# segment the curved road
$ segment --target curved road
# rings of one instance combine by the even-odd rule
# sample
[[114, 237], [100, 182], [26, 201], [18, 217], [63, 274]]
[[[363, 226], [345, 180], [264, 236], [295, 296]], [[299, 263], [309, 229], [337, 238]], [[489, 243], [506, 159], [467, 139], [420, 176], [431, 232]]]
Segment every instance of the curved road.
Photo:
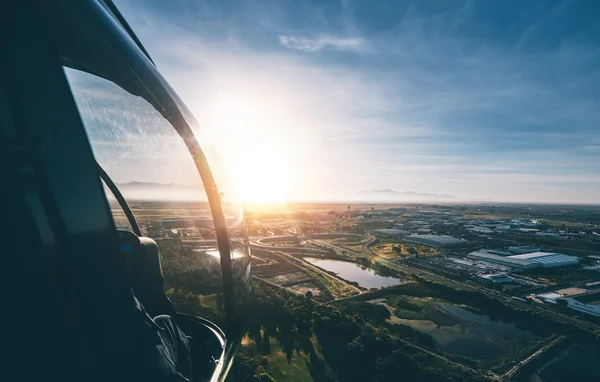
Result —
[[370, 237], [369, 238], [367, 242], [363, 244], [363, 248], [362, 246], [363, 252], [364, 252], [371, 255], [376, 257], [377, 256], [374, 252], [373, 253], [369, 247], [371, 244], [377, 240], [377, 238], [373, 235], [369, 233], [366, 235]]

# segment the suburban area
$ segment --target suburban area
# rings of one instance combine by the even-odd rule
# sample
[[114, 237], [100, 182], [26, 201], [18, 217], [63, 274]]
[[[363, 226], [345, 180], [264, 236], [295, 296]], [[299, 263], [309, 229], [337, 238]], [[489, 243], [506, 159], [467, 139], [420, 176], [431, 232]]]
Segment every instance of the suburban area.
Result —
[[[293, 321], [286, 335], [283, 322], [265, 323], [265, 313], [250, 327], [234, 374], [242, 363], [249, 375], [267, 374], [276, 380], [344, 380], [344, 372], [338, 355], [364, 335], [358, 328], [358, 336], [341, 341], [342, 350], [334, 351], [337, 345], [326, 338], [334, 329], [319, 331], [332, 315], [385, 334], [385, 341], [392, 341], [404, 353], [428, 357], [427, 366], [435, 375], [435, 362], [440, 363], [439, 372], [450, 381], [455, 369], [457, 380], [564, 380], [570, 374], [585, 380], [598, 358], [600, 331], [600, 217], [597, 206], [496, 205], [427, 205], [423, 204], [373, 205], [307, 204], [246, 210], [246, 225], [250, 244], [255, 303], [274, 310], [273, 304], [282, 304], [283, 317], [296, 321], [301, 307], [304, 324]], [[190, 274], [193, 269], [179, 257], [205, 250], [215, 236], [211, 221], [200, 203], [194, 216], [180, 216], [174, 203], [156, 203], [150, 211], [146, 202], [139, 202], [136, 208], [146, 234], [155, 238], [161, 247], [167, 292], [174, 303], [198, 314], [216, 307], [214, 298], [198, 289]], [[372, 364], [379, 357], [355, 372], [371, 373]], [[298, 338], [302, 325], [307, 325], [305, 342]]]

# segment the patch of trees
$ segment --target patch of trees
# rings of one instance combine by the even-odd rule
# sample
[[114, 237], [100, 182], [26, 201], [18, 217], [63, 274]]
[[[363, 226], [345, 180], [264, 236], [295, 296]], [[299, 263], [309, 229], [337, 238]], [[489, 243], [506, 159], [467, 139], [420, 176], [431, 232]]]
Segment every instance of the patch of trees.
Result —
[[400, 334], [409, 333], [413, 329], [399, 325], [393, 325], [389, 327], [375, 326], [358, 315], [345, 314], [336, 308], [324, 305], [315, 308], [314, 319], [314, 326], [325, 361], [336, 373], [337, 379], [343, 381], [435, 380], [440, 381], [479, 381], [480, 377], [466, 373], [449, 363], [428, 355], [398, 339]]
[[399, 299], [395, 304], [395, 307], [399, 309], [407, 310], [417, 312], [421, 312], [422, 310], [420, 306], [416, 304], [409, 301], [403, 299]]
[[375, 262], [371, 263], [370, 268], [374, 270], [377, 274], [384, 276], [391, 277], [402, 277], [402, 274], [401, 274], [397, 271], [378, 262]]
[[344, 312], [349, 313], [353, 313], [358, 314], [368, 321], [379, 324], [383, 324], [391, 317], [390, 313], [387, 308], [381, 305], [377, 304], [362, 302], [352, 301], [344, 303], [343, 308]]
[[408, 246], [407, 248], [407, 252], [411, 255], [415, 256], [418, 255], [419, 252], [412, 246]]
[[371, 261], [368, 258], [364, 257], [357, 257], [356, 260], [356, 262], [366, 267], [370, 266], [371, 265]]
[[[428, 355], [403, 342], [400, 338], [432, 346], [431, 338], [406, 326], [385, 324], [385, 319], [389, 317], [389, 312], [383, 306], [361, 302], [345, 302], [342, 310], [332, 306], [316, 304], [310, 296], [297, 296], [261, 283], [255, 283], [248, 311], [248, 336], [257, 343], [261, 358], [250, 357], [242, 352], [236, 360], [231, 374], [234, 381], [269, 381], [265, 366], [261, 364], [262, 355], [270, 354], [270, 339], [275, 338], [290, 361], [295, 353], [308, 354], [310, 360], [307, 364], [314, 381], [379, 381], [402, 380], [470, 381], [480, 381], [479, 377], [469, 374], [447, 362]], [[322, 359], [317, 353], [311, 340], [316, 335]]]

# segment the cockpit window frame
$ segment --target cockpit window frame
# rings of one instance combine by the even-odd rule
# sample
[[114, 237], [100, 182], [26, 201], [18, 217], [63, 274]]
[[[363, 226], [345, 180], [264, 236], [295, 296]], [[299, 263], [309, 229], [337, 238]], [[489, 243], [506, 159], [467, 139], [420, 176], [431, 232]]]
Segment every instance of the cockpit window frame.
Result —
[[[191, 155], [204, 185], [211, 211], [215, 228], [220, 259], [223, 284], [224, 310], [228, 320], [224, 331], [227, 337], [236, 337], [241, 330], [239, 326], [241, 312], [236, 311], [234, 274], [231, 255], [232, 247], [222, 204], [222, 195], [216, 183], [207, 158], [195, 135], [193, 128], [196, 122], [192, 114], [159, 72], [146, 51], [140, 48], [139, 40], [133, 38], [126, 28], [104, 2], [91, 0], [70, 2], [66, 5], [54, 4], [47, 9], [51, 21], [54, 38], [63, 66], [82, 71], [106, 79], [134, 95], [140, 96], [152, 105], [174, 128], [183, 140]], [[219, 379], [225, 376], [230, 366], [237, 346], [236, 341], [227, 341], [225, 355], [226, 364], [221, 363], [215, 373]]]

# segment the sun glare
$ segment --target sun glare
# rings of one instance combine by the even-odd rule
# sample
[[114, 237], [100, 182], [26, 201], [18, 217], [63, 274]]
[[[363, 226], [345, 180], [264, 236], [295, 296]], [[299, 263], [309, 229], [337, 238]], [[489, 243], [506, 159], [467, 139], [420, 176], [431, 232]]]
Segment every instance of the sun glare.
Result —
[[294, 178], [293, 137], [289, 136], [288, 129], [282, 129], [280, 123], [289, 123], [286, 117], [282, 118], [282, 111], [269, 107], [266, 102], [261, 102], [242, 95], [221, 96], [211, 107], [210, 112], [216, 135], [221, 142], [217, 142], [230, 178], [234, 185], [236, 193], [243, 201], [258, 203], [284, 202], [289, 198], [292, 192]]

